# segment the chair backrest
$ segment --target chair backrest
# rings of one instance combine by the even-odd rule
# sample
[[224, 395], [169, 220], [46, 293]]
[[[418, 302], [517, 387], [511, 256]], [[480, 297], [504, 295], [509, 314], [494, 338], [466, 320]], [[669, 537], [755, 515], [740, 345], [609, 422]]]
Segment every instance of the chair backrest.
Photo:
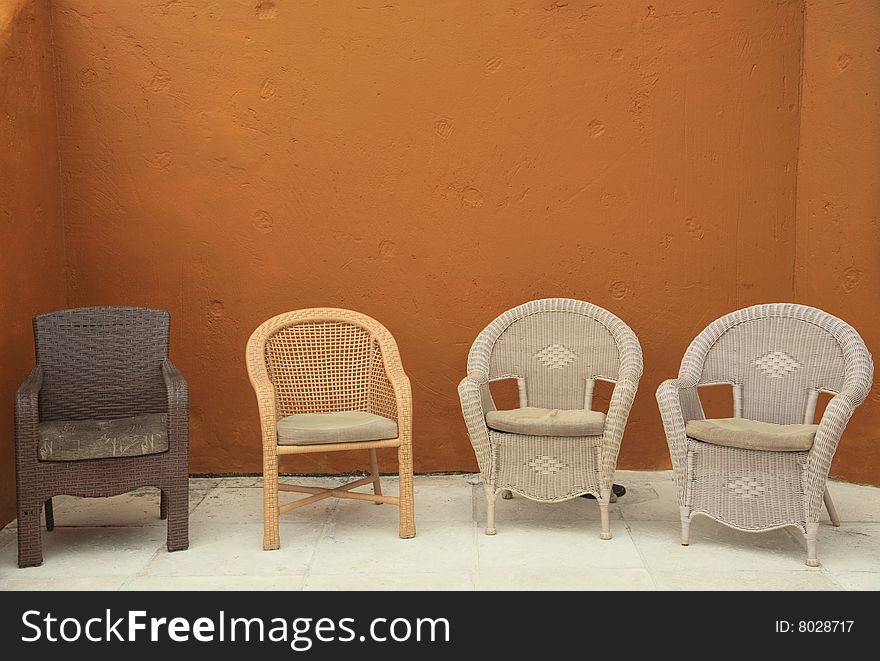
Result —
[[519, 382], [520, 405], [546, 408], [575, 409], [591, 408], [593, 388], [596, 380], [616, 381], [625, 374], [637, 382], [642, 372], [642, 353], [636, 336], [624, 322], [610, 312], [592, 304], [574, 299], [555, 298], [532, 301], [509, 310], [498, 317], [478, 335], [469, 353], [467, 372], [481, 382], [513, 378]]
[[161, 364], [168, 355], [169, 313], [163, 310], [128, 307], [94, 307], [64, 310], [37, 316], [33, 320], [37, 362], [43, 369], [43, 383], [40, 395], [40, 415], [42, 420], [76, 419], [109, 419], [168, 410]]
[[393, 417], [393, 392], [386, 374], [386, 363], [390, 361], [399, 367], [399, 355], [389, 332], [376, 320], [355, 311], [331, 308], [317, 308], [296, 311], [279, 315], [263, 323], [253, 334], [248, 344], [248, 369], [267, 377], [275, 388], [276, 412], [279, 417], [302, 413], [324, 413], [355, 410], [371, 412]]
[[855, 407], [863, 401], [871, 386], [873, 367], [870, 354], [858, 333], [842, 320], [815, 308], [795, 304], [780, 303], [752, 306], [724, 316], [711, 324], [697, 336], [688, 349], [681, 364], [679, 379], [683, 386], [718, 384], [732, 384], [735, 416], [779, 424], [812, 423], [819, 392], [838, 393], [846, 391]]

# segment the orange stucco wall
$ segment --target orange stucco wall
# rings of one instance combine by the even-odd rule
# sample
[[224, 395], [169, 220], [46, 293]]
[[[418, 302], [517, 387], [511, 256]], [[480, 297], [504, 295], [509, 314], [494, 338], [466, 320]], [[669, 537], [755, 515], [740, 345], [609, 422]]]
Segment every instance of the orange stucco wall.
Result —
[[13, 405], [15, 390], [34, 363], [31, 315], [65, 306], [66, 295], [57, 137], [50, 42], [48, 0], [6, 0], [0, 3], [0, 526], [15, 517], [15, 496], [13, 426]]
[[[24, 255], [0, 267], [37, 284], [2, 294], [4, 329], [16, 329], [6, 399], [31, 362], [29, 316], [41, 308], [70, 305], [127, 304], [164, 307], [172, 312], [172, 355], [190, 381], [192, 472], [259, 472], [261, 465], [256, 405], [244, 369], [244, 345], [253, 327], [279, 311], [326, 305], [356, 308], [384, 322], [396, 336], [414, 389], [416, 471], [475, 469], [455, 393], [472, 339], [494, 316], [513, 305], [542, 296], [577, 296], [611, 309], [632, 326], [644, 345], [646, 370], [623, 445], [621, 468], [667, 468], [668, 455], [653, 394], [660, 380], [675, 375], [682, 353], [695, 334], [719, 315], [753, 303], [794, 299], [827, 309], [856, 325], [873, 348], [877, 346], [878, 260], [877, 98], [876, 3], [860, 0], [838, 9], [796, 0], [778, 3], [764, 0], [594, 3], [541, 1], [398, 3], [291, 3], [269, 0], [105, 3], [95, 0], [52, 0], [67, 272], [31, 268]], [[39, 19], [27, 40], [19, 34], [14, 61], [29, 77], [0, 75], [12, 101], [35, 93], [25, 80], [39, 79], [39, 111], [13, 124], [0, 113], [0, 134], [31, 158], [33, 177], [13, 188], [0, 177], [0, 199], [14, 201], [17, 244], [39, 239], [45, 263], [63, 267], [48, 49], [34, 48], [34, 33], [46, 39], [45, 2], [27, 2]], [[880, 391], [854, 418], [833, 473], [845, 478], [878, 484]], [[337, 454], [291, 460], [284, 469], [300, 472], [362, 469], [364, 457]], [[28, 210], [37, 197], [53, 239], [48, 252]]]
[[[674, 374], [683, 351], [698, 329], [734, 307], [792, 297], [802, 5], [798, 2], [696, 0], [676, 3], [490, 2], [379, 3], [290, 3], [268, 0], [104, 3], [88, 0], [54, 1], [60, 84], [59, 120], [65, 180], [71, 304], [149, 304], [172, 310], [172, 353], [191, 385], [191, 467], [194, 472], [260, 471], [257, 408], [242, 364], [245, 342], [258, 323], [283, 310], [326, 305], [356, 308], [384, 322], [397, 337], [414, 388], [416, 470], [473, 470], [475, 463], [460, 414], [456, 391], [473, 337], [499, 312], [534, 297], [581, 297], [617, 312], [642, 339], [648, 367], [622, 449], [621, 467], [667, 467], [668, 457], [653, 393], [660, 380]], [[363, 468], [363, 456], [333, 455], [293, 460], [284, 467], [295, 472]]]
[[[855, 325], [880, 363], [880, 196], [880, 3], [870, 1], [835, 3], [809, 0], [806, 5], [802, 104], [798, 179], [796, 299], [826, 309]], [[832, 466], [832, 474], [858, 482], [880, 484], [880, 375], [869, 397], [850, 422]]]

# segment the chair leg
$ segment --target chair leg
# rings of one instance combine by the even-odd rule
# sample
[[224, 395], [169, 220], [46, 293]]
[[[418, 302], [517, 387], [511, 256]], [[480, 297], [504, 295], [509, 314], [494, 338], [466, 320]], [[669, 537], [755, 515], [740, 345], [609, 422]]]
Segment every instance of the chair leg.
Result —
[[504, 490], [501, 490], [501, 495], [502, 499], [509, 500], [513, 498], [513, 494], [510, 490], [506, 489], [502, 489]]
[[688, 507], [680, 507], [681, 531], [681, 546], [688, 546], [689, 544], [690, 511]]
[[484, 485], [487, 501], [487, 526], [485, 530], [485, 535], [495, 535], [497, 532], [495, 525], [495, 508], [496, 498], [502, 490], [496, 491], [493, 485], [492, 485], [487, 482]]
[[[370, 461], [370, 473], [373, 480], [373, 491], [375, 495], [381, 496], [382, 492], [379, 473], [377, 454], [376, 449], [369, 449]], [[382, 505], [383, 503], [379, 502], [375, 502], [374, 505]]]
[[832, 499], [829, 491], [826, 486], [823, 498], [825, 506], [828, 512], [832, 525], [839, 528], [841, 524], [838, 513]]
[[41, 532], [40, 525], [41, 503], [33, 506], [20, 505], [18, 509], [18, 564], [21, 568], [41, 565], [43, 560]]
[[188, 530], [189, 518], [188, 480], [184, 480], [167, 490], [163, 489], [162, 494], [166, 502], [167, 528], [167, 548], [169, 552], [184, 550], [188, 549], [189, 543]]
[[54, 519], [53, 502], [51, 498], [50, 498], [45, 501], [44, 505], [45, 509], [45, 515], [46, 529], [50, 532], [54, 530]]
[[600, 510], [601, 526], [600, 539], [604, 540], [608, 540], [612, 539], [612, 535], [610, 531], [609, 510], [609, 504], [612, 493], [613, 492], [609, 491], [607, 493], [601, 494], [601, 496], [598, 500]]
[[413, 477], [412, 456], [411, 449], [408, 444], [403, 444], [398, 448], [399, 470], [399, 507], [400, 511], [399, 534], [400, 538], [407, 539], [415, 537], [416, 532], [414, 512]]
[[805, 534], [807, 546], [807, 554], [806, 565], [810, 567], [818, 567], [819, 563], [817, 557], [816, 544], [819, 524], [816, 522], [806, 522], [806, 532]]
[[165, 491], [160, 489], [160, 520], [166, 520], [168, 513], [168, 503], [167, 496]]
[[269, 550], [280, 549], [278, 492], [278, 457], [273, 451], [270, 455], [264, 449], [264, 469], [263, 473], [264, 487], [264, 529], [263, 550]]

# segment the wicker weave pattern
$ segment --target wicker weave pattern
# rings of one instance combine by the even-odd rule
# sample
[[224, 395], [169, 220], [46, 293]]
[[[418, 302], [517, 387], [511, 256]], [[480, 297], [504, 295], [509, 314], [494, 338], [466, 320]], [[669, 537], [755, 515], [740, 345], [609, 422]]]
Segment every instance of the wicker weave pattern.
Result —
[[266, 361], [269, 377], [275, 386], [277, 407], [282, 416], [304, 413], [368, 410], [372, 356], [379, 348], [364, 328], [336, 322], [319, 322], [298, 324], [282, 328], [268, 338], [265, 345]]
[[[268, 320], [255, 330], [248, 342], [246, 356], [249, 376], [257, 398], [262, 430], [264, 481], [264, 550], [279, 549], [278, 517], [281, 511], [278, 501], [278, 490], [314, 493], [311, 497], [286, 506], [285, 510], [330, 496], [370, 498], [400, 505], [400, 536], [406, 538], [415, 536], [412, 484], [412, 409], [410, 384], [401, 363], [396, 343], [388, 330], [372, 318], [354, 311], [332, 308], [315, 308], [284, 313]], [[371, 475], [375, 497], [345, 492], [342, 488], [324, 491], [278, 483], [278, 454], [349, 450], [370, 449]], [[399, 437], [391, 440], [278, 447], [276, 425], [279, 418], [298, 413], [328, 413], [348, 410], [363, 411], [397, 420]], [[374, 450], [382, 447], [397, 447], [400, 468], [400, 499], [382, 496]]]
[[[624, 429], [642, 371], [642, 354], [637, 338], [625, 323], [609, 312], [592, 304], [571, 299], [543, 299], [521, 305], [500, 315], [476, 339], [468, 356], [468, 376], [458, 385], [462, 411], [490, 499], [490, 519], [495, 496], [502, 490], [510, 490], [542, 502], [557, 502], [588, 493], [596, 495], [603, 512], [603, 537], [610, 536], [607, 526], [607, 510], [616, 462]], [[607, 380], [615, 383], [604, 432], [601, 437], [564, 438], [538, 437], [491, 431], [486, 427], [485, 413], [495, 409], [489, 389], [490, 381], [510, 378], [517, 379], [520, 385], [520, 406], [567, 409], [590, 408], [594, 380]], [[535, 470], [536, 466], [559, 466], [555, 472]], [[494, 532], [493, 520], [486, 530]]]
[[[682, 513], [683, 539], [687, 543], [689, 519], [700, 512], [738, 529], [757, 531], [788, 525], [798, 526], [808, 537], [808, 564], [815, 565], [815, 535], [823, 502], [831, 503], [825, 487], [830, 463], [842, 433], [855, 408], [863, 402], [872, 384], [873, 368], [871, 357], [858, 333], [846, 323], [818, 309], [792, 304], [767, 304], [736, 311], [712, 323], [691, 343], [682, 362], [678, 379], [664, 382], [656, 392], [672, 459]], [[780, 424], [812, 423], [818, 392], [834, 394], [821, 419], [812, 450], [804, 453], [761, 452], [711, 446], [686, 437], [685, 422], [704, 418], [697, 387], [709, 384], [730, 384], [733, 390], [734, 416]], [[749, 490], [742, 487], [754, 483], [761, 487]]]
[[140, 414], [166, 412], [166, 403], [160, 365], [168, 355], [168, 313], [161, 310], [125, 308], [81, 308], [37, 316], [34, 320], [37, 363], [45, 367], [40, 403], [41, 420], [108, 418], [132, 417]]
[[[49, 522], [52, 496], [63, 494], [100, 497], [124, 493], [143, 486], [156, 486], [162, 490], [161, 516], [168, 519], [168, 551], [188, 548], [188, 391], [185, 379], [167, 357], [169, 313], [159, 310], [114, 307], [66, 310], [36, 317], [34, 323], [38, 364], [21, 385], [16, 397], [15, 412], [19, 566], [41, 565], [40, 513], [45, 502]], [[151, 455], [64, 462], [38, 461], [38, 426], [41, 419], [108, 419], [155, 412], [168, 414], [169, 451]], [[78, 369], [77, 351], [82, 352]]]
[[[768, 452], [724, 447], [691, 440], [689, 446], [692, 464], [692, 509], [707, 514], [724, 522], [732, 520], [739, 521], [739, 528], [747, 530], [766, 530], [786, 525], [793, 521], [803, 522], [803, 486], [800, 478], [807, 460], [807, 452]], [[711, 484], [714, 488], [702, 488]]]
[[[583, 493], [597, 491], [600, 483], [600, 457], [601, 437], [586, 437], [582, 438], [527, 436], [489, 430], [490, 437], [496, 456], [496, 488], [507, 489], [542, 502], [560, 502], [577, 496]], [[522, 447], [528, 444], [528, 450], [525, 454]], [[573, 443], [577, 445], [576, 451], [571, 447]]]

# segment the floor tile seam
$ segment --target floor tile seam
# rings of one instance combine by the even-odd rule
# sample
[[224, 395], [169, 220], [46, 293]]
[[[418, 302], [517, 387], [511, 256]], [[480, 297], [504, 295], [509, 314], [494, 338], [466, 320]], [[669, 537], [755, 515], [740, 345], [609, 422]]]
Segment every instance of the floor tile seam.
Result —
[[333, 522], [333, 515], [336, 513], [339, 502], [337, 498], [333, 498], [329, 506], [326, 510], [321, 529], [312, 547], [310, 555], [305, 564], [305, 569], [300, 588], [301, 591], [307, 586], [312, 567], [317, 556], [320, 545], [325, 538], [331, 525], [335, 525]]
[[653, 573], [649, 565], [648, 564], [643, 552], [634, 535], [631, 527], [621, 511], [621, 519], [628, 536], [636, 551], [642, 564], [642, 568], [648, 575], [654, 590], [658, 590], [660, 589]]

